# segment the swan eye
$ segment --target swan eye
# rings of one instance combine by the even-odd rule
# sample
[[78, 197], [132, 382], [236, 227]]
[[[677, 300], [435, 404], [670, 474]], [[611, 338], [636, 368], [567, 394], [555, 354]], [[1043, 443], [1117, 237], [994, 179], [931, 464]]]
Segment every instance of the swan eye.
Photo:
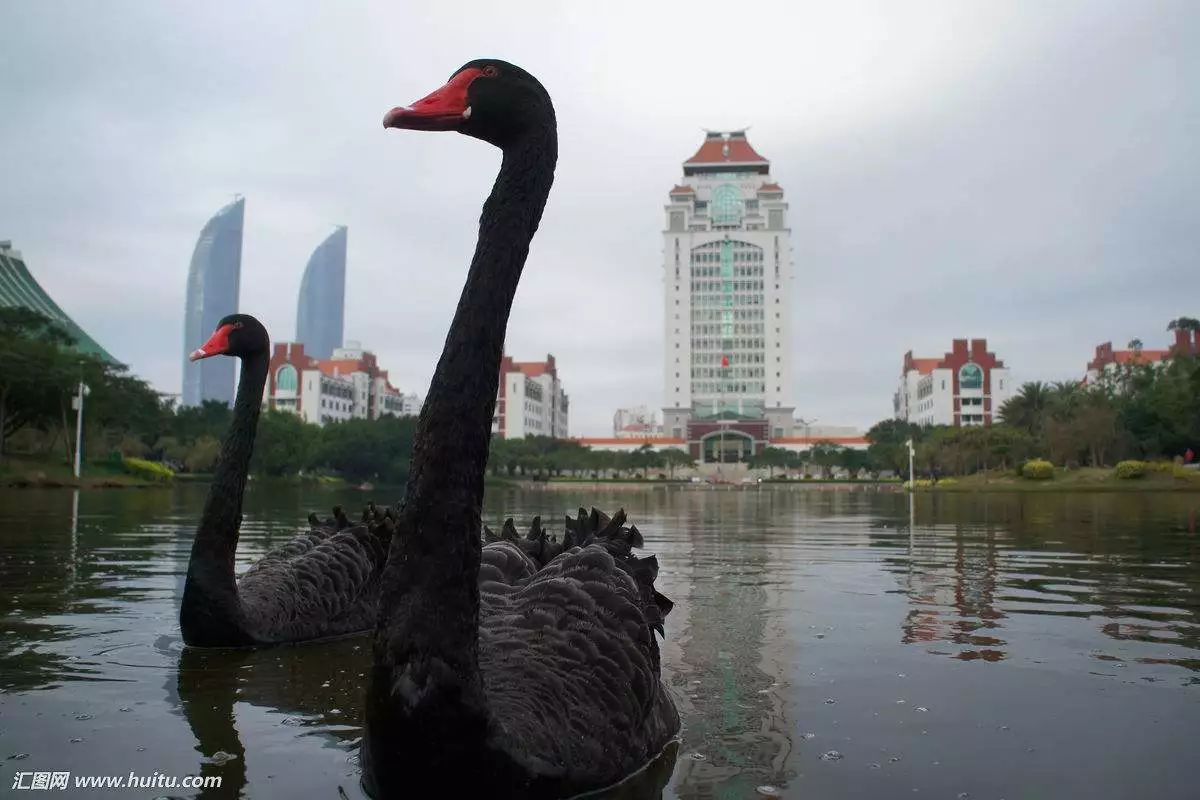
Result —
[[494, 77], [498, 75], [498, 71], [496, 67], [489, 65], [482, 68], [482, 75], [489, 77]]

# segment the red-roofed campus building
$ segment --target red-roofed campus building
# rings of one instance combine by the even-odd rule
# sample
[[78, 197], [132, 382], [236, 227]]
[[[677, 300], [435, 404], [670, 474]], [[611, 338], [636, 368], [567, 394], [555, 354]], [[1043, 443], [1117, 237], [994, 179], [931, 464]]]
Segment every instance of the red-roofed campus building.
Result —
[[[1133, 368], [1140, 366], [1158, 367], [1166, 362], [1174, 355], [1200, 355], [1200, 332], [1179, 329], [1174, 331], [1175, 341], [1168, 349], [1148, 349], [1137, 347], [1121, 350], [1114, 350], [1111, 341], [1096, 346], [1094, 357], [1088, 362], [1084, 380], [1088, 384], [1093, 384], [1107, 380], [1114, 383], [1118, 388]], [[1139, 342], [1130, 342], [1136, 346]]]
[[269, 371], [266, 401], [267, 408], [294, 412], [306, 421], [320, 425], [357, 418], [375, 419], [388, 414], [395, 416], [416, 415], [420, 409], [420, 399], [414, 394], [405, 395], [389, 383], [387, 370], [379, 369], [375, 354], [365, 350], [356, 342], [351, 341], [344, 347], [334, 349], [330, 359], [316, 359], [306, 354], [302, 343], [278, 342], [274, 344]]
[[505, 354], [501, 364], [496, 404], [492, 426], [493, 434], [505, 439], [523, 438], [527, 436], [545, 436], [555, 438], [566, 438], [568, 434], [569, 400], [558, 377], [554, 355], [547, 355], [546, 361], [518, 362]]
[[695, 154], [682, 163], [682, 178], [668, 193], [664, 232], [664, 398], [662, 437], [685, 442], [695, 457], [707, 462], [745, 460], [774, 439], [792, 437], [795, 428], [791, 363], [790, 311], [794, 287], [791, 244], [783, 189], [771, 178], [769, 161], [751, 146], [744, 131], [708, 132]]
[[1017, 391], [1007, 367], [988, 350], [986, 339], [954, 339], [951, 350], [939, 358], [915, 358], [911, 351], [905, 353], [899, 389], [894, 396], [895, 418], [923, 425], [942, 425], [965, 426], [991, 424], [997, 416], [1000, 406]]

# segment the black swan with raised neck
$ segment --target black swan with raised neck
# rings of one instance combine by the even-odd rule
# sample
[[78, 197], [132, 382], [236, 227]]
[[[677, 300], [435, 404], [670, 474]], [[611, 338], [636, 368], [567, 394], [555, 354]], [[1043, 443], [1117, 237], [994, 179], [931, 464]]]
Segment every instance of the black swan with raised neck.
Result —
[[499, 798], [565, 797], [615, 784], [652, 760], [672, 742], [680, 726], [677, 711], [662, 681], [656, 637], [671, 603], [654, 590], [657, 561], [631, 555], [641, 536], [618, 515], [583, 514], [564, 537], [565, 550], [542, 565], [513, 540], [483, 545], [479, 534], [486, 462], [505, 331], [518, 282], [551, 187], [557, 156], [557, 124], [549, 95], [538, 81], [522, 69], [498, 60], [477, 60], [456, 71], [445, 86], [411, 106], [393, 109], [384, 119], [384, 127], [457, 131], [500, 147], [504, 157], [495, 185], [484, 205], [475, 253], [416, 429], [410, 475], [383, 575], [362, 747], [363, 781], [368, 793], [385, 798], [443, 796], [450, 785], [455, 796]]
[[224, 317], [208, 341], [191, 354], [192, 361], [220, 355], [239, 357], [242, 362], [231, 426], [224, 440], [192, 548], [180, 612], [180, 627], [185, 644], [206, 647], [239, 647], [307, 641], [367, 631], [375, 625], [380, 575], [387, 551], [387, 539], [378, 535], [379, 526], [354, 525], [336, 508], [335, 518], [322, 523], [310, 516], [312, 529], [264, 556], [239, 578], [235, 578], [235, 557], [242, 517], [243, 499], [269, 365], [270, 341], [264, 326], [252, 316], [237, 314]]

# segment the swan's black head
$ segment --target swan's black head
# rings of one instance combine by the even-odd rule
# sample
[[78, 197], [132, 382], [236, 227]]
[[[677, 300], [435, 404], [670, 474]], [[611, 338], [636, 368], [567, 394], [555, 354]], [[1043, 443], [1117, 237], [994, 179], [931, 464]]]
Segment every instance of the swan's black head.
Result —
[[253, 316], [242, 314], [232, 314], [221, 319], [216, 329], [205, 344], [191, 353], [189, 359], [194, 361], [218, 355], [234, 356], [244, 358], [250, 355], [269, 351], [270, 343], [268, 334], [264, 326]]
[[554, 123], [554, 111], [549, 95], [537, 79], [517, 66], [495, 59], [478, 59], [468, 63], [455, 72], [444, 86], [409, 106], [393, 108], [384, 118], [384, 126], [420, 130], [454, 130], [504, 148], [535, 128]]

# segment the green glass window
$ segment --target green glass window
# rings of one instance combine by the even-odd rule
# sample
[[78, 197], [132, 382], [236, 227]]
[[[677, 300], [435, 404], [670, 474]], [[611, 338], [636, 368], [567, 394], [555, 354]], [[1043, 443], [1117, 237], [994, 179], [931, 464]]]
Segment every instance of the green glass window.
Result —
[[297, 373], [294, 367], [285, 364], [277, 371], [276, 378], [276, 387], [277, 391], [289, 391], [294, 392], [297, 388]]
[[714, 225], [740, 225], [742, 220], [744, 206], [740, 190], [732, 184], [722, 184], [714, 189], [711, 204], [711, 216]]
[[967, 363], [960, 369], [959, 378], [959, 385], [960, 389], [978, 389], [982, 388], [983, 382], [983, 374], [982, 370], [977, 364], [971, 363]]

